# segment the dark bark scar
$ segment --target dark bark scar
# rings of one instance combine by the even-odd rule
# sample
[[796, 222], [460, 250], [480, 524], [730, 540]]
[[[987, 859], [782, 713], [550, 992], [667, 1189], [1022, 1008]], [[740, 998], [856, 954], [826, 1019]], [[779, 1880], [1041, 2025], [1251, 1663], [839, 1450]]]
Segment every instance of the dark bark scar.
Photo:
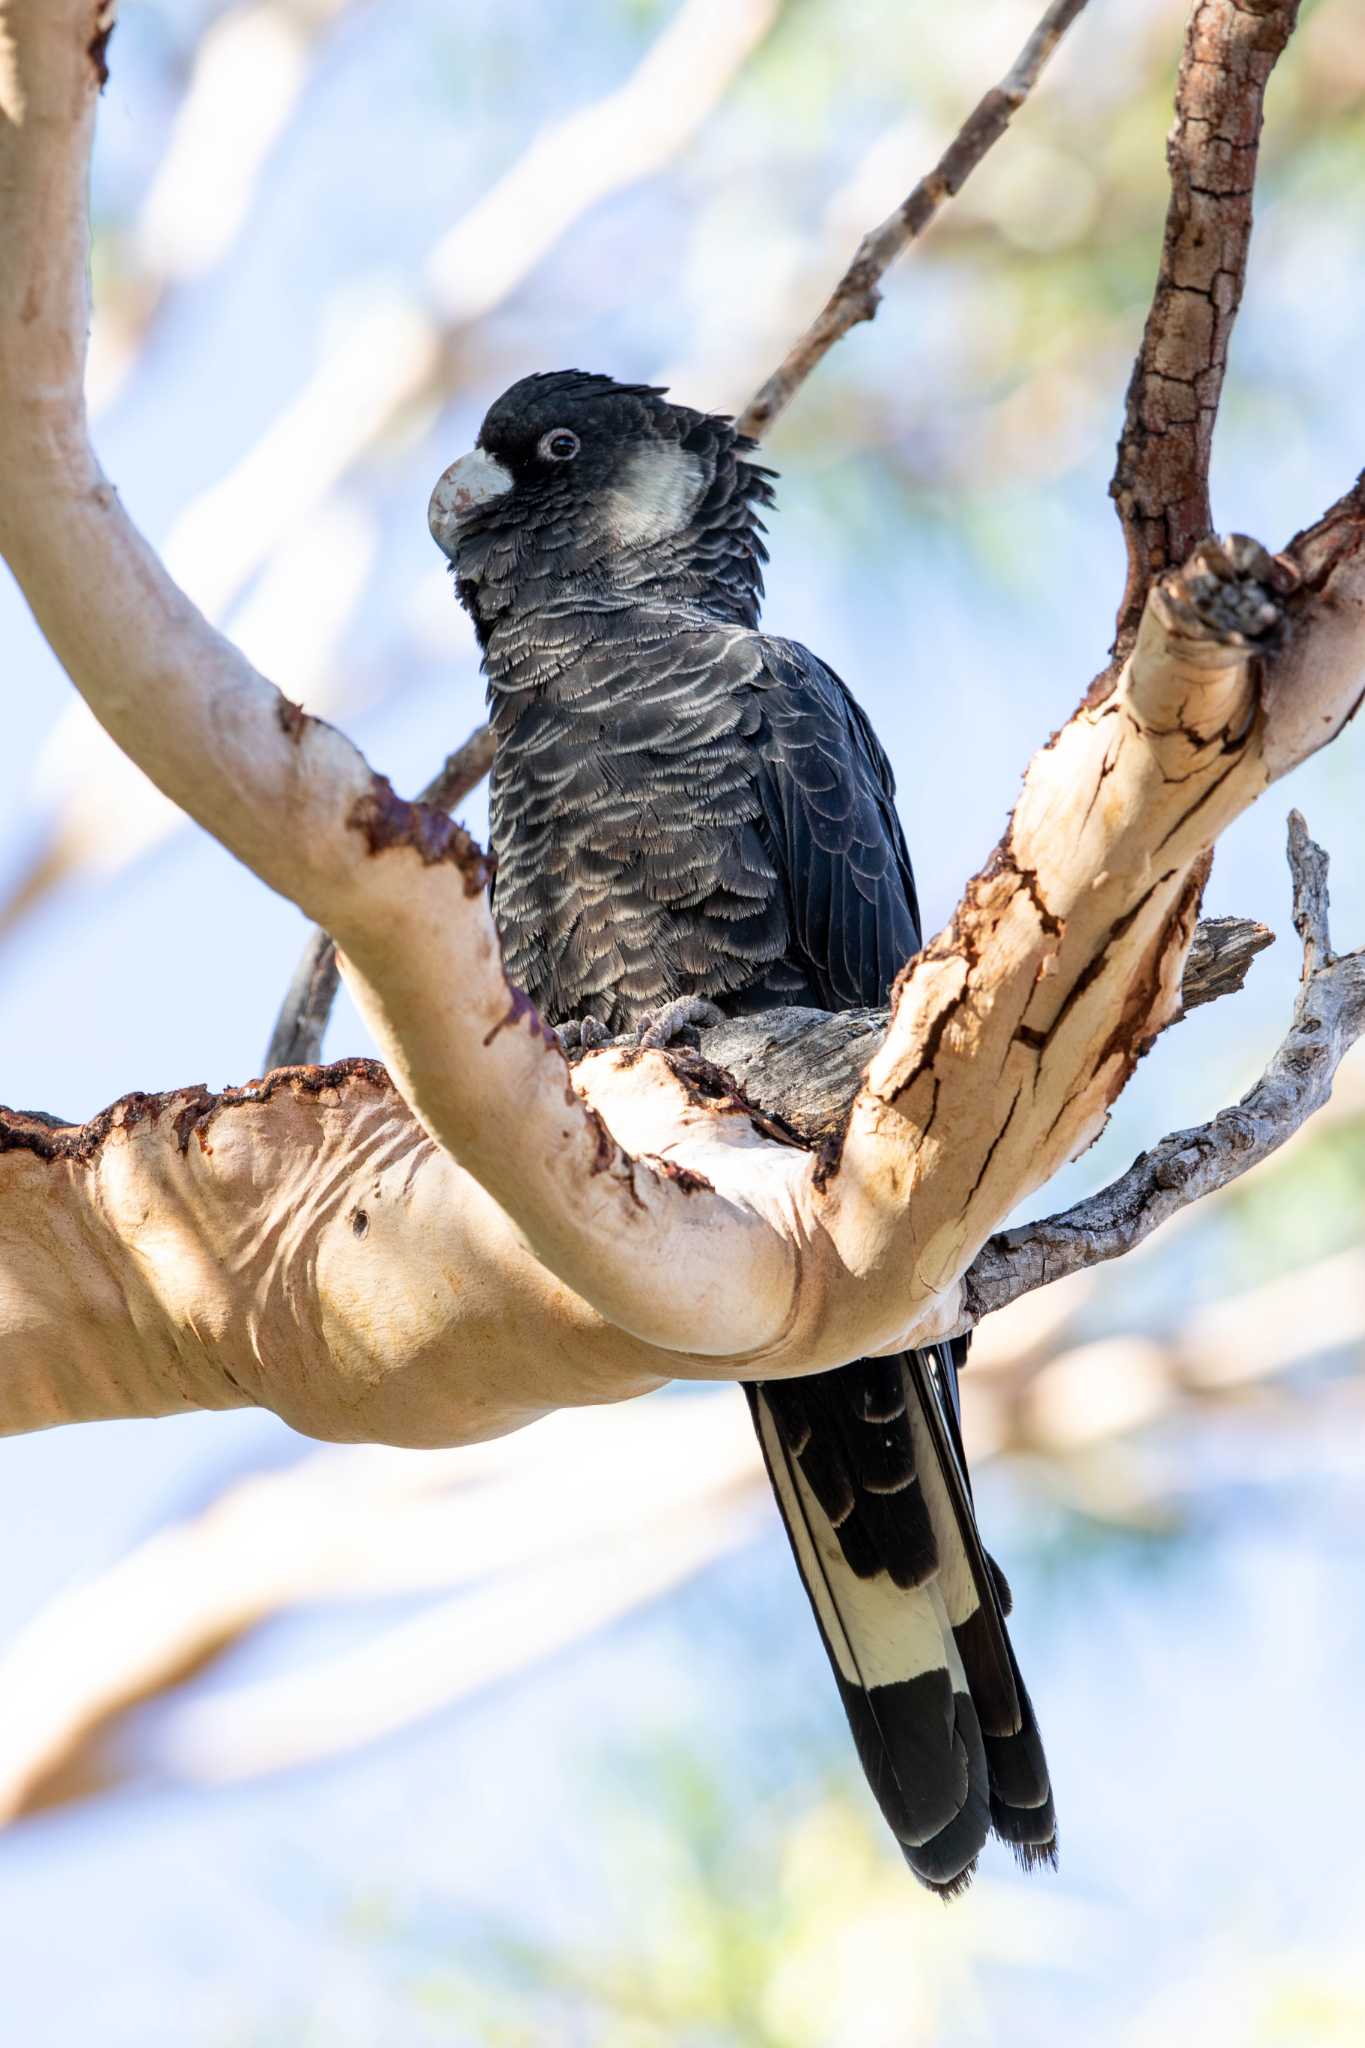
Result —
[[494, 861], [460, 825], [438, 806], [398, 798], [386, 776], [374, 774], [368, 791], [354, 802], [346, 823], [363, 834], [371, 854], [377, 855], [396, 847], [410, 847], [427, 867], [448, 861], [460, 871], [466, 896], [473, 897], [485, 893], [493, 877]]

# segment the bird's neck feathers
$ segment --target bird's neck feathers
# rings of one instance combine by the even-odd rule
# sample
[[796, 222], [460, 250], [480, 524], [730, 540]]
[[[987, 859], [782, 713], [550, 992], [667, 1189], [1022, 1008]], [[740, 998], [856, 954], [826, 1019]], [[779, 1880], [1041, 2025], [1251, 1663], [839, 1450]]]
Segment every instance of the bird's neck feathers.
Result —
[[548, 683], [593, 643], [630, 636], [632, 613], [657, 615], [672, 608], [752, 629], [758, 622], [767, 556], [760, 513], [772, 500], [771, 472], [746, 458], [753, 445], [725, 422], [698, 415], [698, 429], [677, 442], [646, 444], [624, 464], [617, 478], [585, 508], [585, 518], [495, 522], [461, 553], [457, 568], [458, 594], [474, 620], [492, 696]]

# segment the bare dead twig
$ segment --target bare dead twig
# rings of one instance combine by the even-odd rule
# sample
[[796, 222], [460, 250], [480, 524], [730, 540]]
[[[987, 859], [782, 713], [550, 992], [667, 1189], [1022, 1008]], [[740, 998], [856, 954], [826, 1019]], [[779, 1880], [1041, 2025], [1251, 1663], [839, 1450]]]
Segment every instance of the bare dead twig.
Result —
[[1296, 25], [1300, 0], [1198, 0], [1191, 18], [1177, 81], [1174, 125], [1167, 145], [1171, 192], [1157, 283], [1126, 398], [1125, 416], [1111, 487], [1128, 552], [1127, 582], [1118, 614], [1111, 680], [1131, 645], [1152, 580], [1183, 560], [1213, 525], [1207, 480], [1212, 441], [1232, 330], [1242, 295], [1252, 228], [1252, 200], [1266, 84]]
[[853, 260], [819, 315], [749, 402], [737, 423], [741, 432], [759, 438], [768, 430], [824, 356], [854, 326], [874, 317], [880, 300], [880, 280], [891, 265], [932, 222], [945, 200], [957, 192], [1003, 134], [1033, 88], [1063, 35], [1085, 6], [1087, 0], [1053, 0], [1004, 79], [988, 91], [964, 123], [931, 172], [921, 178], [899, 208], [863, 238]]
[[1289, 818], [1288, 857], [1294, 891], [1294, 921], [1304, 945], [1303, 973], [1290, 1030], [1259, 1080], [1239, 1101], [1202, 1126], [1170, 1134], [1113, 1183], [1058, 1215], [989, 1238], [964, 1278], [965, 1323], [973, 1323], [1033, 1289], [1130, 1251], [1179, 1210], [1229, 1184], [1282, 1146], [1326, 1100], [1342, 1057], [1365, 1031], [1365, 948], [1339, 957], [1331, 951], [1327, 917], [1327, 855], [1308, 835], [1302, 816], [1295, 810]]

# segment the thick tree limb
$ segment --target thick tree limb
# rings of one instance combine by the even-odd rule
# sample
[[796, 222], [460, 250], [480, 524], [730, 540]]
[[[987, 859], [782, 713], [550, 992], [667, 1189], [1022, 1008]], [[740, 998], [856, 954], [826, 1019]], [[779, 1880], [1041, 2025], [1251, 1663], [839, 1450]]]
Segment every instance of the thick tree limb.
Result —
[[1233, 325], [1244, 286], [1252, 226], [1252, 200], [1266, 83], [1295, 26], [1300, 0], [1196, 0], [1178, 75], [1174, 123], [1168, 144], [1171, 191], [1158, 278], [1128, 393], [1111, 494], [1117, 506], [1128, 552], [1127, 583], [1118, 614], [1114, 660], [1119, 663], [1130, 651], [1152, 581], [1182, 562], [1213, 527], [1208, 480], [1213, 434]]
[[[809, 1142], [820, 1143], [836, 1131], [849, 1112], [869, 1060], [885, 1032], [891, 1014], [888, 1008], [836, 1013], [794, 1008], [731, 1019], [700, 1031], [700, 1053], [734, 1080], [749, 1102], [790, 1125]], [[1225, 917], [1200, 921], [1182, 975], [1180, 1008], [1172, 1023], [1192, 1009], [1241, 989], [1253, 958], [1273, 942], [1273, 933], [1252, 920]]]
[[1288, 852], [1294, 888], [1294, 920], [1304, 947], [1302, 976], [1291, 1027], [1265, 1072], [1240, 1101], [1201, 1126], [1168, 1135], [1115, 1182], [1062, 1213], [991, 1237], [964, 1277], [963, 1301], [968, 1321], [975, 1322], [1036, 1287], [1129, 1252], [1179, 1210], [1234, 1181], [1281, 1147], [1328, 1098], [1340, 1060], [1365, 1031], [1365, 949], [1338, 957], [1332, 953], [1327, 918], [1327, 860], [1296, 810], [1290, 814]]
[[343, 736], [294, 708], [190, 607], [124, 514], [88, 449], [79, 391], [85, 304], [84, 176], [95, 90], [87, 8], [75, 0], [0, 0], [0, 542], [47, 636], [97, 717], [168, 795], [339, 940], [346, 974], [389, 1065], [284, 1070], [248, 1090], [130, 1098], [84, 1133], [10, 1119], [0, 1160], [0, 1413], [11, 1428], [78, 1416], [263, 1402], [312, 1434], [434, 1444], [496, 1434], [553, 1407], [623, 1397], [672, 1376], [775, 1378], [926, 1340], [963, 1320], [962, 1275], [1017, 1202], [1092, 1139], [1141, 1052], [1174, 1013], [1210, 846], [1276, 774], [1337, 732], [1365, 687], [1365, 549], [1354, 513], [1343, 513], [1311, 579], [1246, 544], [1210, 545], [1152, 588], [1132, 653], [1107, 701], [1086, 703], [1032, 761], [1009, 829], [944, 931], [905, 969], [838, 1153], [815, 1158], [737, 1101], [674, 1072], [661, 1054], [596, 1053], [569, 1074], [557, 1044], [502, 973], [478, 851], [442, 812], [401, 803]]
[[[311, 1064], [319, 1060], [339, 981], [335, 944], [327, 933], [316, 927], [306, 944], [276, 1021], [265, 1057], [264, 1071], [268, 1073], [279, 1067]], [[462, 745], [453, 751], [416, 800], [451, 813], [489, 771], [495, 746], [490, 728], [484, 723], [474, 729]]]

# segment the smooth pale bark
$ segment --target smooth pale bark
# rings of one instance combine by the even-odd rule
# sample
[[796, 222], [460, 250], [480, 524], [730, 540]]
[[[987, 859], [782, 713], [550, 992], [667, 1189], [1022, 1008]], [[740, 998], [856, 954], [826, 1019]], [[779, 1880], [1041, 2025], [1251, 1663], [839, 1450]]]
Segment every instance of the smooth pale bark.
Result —
[[482, 855], [444, 815], [400, 802], [343, 735], [298, 711], [190, 606], [126, 516], [88, 449], [79, 387], [86, 316], [84, 187], [98, 67], [89, 7], [70, 0], [0, 0], [0, 543], [44, 631], [95, 715], [165, 793], [337, 939], [351, 985], [389, 1069], [299, 1070], [233, 1098], [135, 1098], [83, 1135], [10, 1119], [0, 1164], [0, 1411], [16, 1428], [78, 1416], [260, 1401], [316, 1435], [437, 1444], [487, 1436], [560, 1404], [625, 1397], [674, 1374], [744, 1377], [806, 1372], [949, 1330], [961, 1316], [961, 1274], [1017, 1200], [1091, 1141], [1144, 1046], [1174, 1012], [1210, 845], [1272, 778], [1341, 728], [1365, 681], [1363, 522], [1348, 505], [1288, 609], [1292, 652], [1270, 668], [1239, 631], [1258, 603], [1242, 567], [1215, 548], [1154, 588], [1131, 656], [1110, 695], [1087, 704], [1033, 759], [1009, 830], [947, 927], [906, 970], [838, 1157], [814, 1157], [732, 1100], [689, 1086], [661, 1055], [599, 1054], [570, 1070], [529, 1004], [506, 984], [487, 905]]

